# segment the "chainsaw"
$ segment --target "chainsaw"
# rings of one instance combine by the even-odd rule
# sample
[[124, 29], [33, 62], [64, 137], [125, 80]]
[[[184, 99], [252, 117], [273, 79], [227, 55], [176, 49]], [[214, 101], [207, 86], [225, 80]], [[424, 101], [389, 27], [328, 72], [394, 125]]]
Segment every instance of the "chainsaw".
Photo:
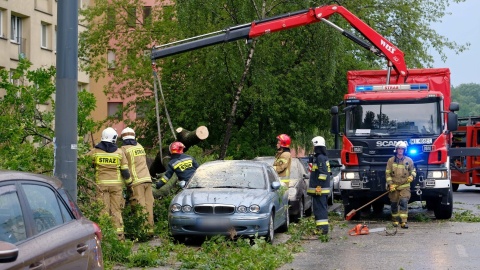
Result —
[[367, 225], [365, 224], [357, 224], [355, 227], [350, 230], [349, 230], [348, 234], [351, 236], [364, 235], [368, 235], [369, 233], [369, 229]]

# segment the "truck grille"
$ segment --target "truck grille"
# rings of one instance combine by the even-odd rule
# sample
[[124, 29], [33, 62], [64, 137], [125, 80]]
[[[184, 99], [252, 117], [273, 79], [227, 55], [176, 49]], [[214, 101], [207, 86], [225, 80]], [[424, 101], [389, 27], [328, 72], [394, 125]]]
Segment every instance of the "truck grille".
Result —
[[202, 205], [195, 205], [194, 208], [194, 212], [198, 214], [225, 215], [229, 214], [233, 214], [235, 211], [235, 206], [233, 205], [224, 205], [214, 204], [216, 205], [210, 204], [204, 204]]

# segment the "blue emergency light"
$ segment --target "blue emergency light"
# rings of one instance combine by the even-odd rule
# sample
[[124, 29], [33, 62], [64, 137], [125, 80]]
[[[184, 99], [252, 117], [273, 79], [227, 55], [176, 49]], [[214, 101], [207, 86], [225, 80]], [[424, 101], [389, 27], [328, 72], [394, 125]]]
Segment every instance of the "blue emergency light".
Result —
[[391, 84], [389, 85], [359, 85], [355, 87], [355, 92], [378, 91], [382, 91], [403, 90], [428, 90], [428, 84]]
[[408, 155], [414, 156], [418, 154], [419, 153], [417, 148], [409, 148], [408, 151]]

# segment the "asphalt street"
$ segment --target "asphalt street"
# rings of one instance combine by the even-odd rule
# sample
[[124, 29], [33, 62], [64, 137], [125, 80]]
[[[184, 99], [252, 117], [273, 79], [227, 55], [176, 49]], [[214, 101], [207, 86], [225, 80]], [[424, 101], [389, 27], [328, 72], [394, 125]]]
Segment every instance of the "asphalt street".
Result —
[[[480, 227], [478, 223], [455, 222], [435, 219], [433, 212], [425, 210], [419, 203], [411, 203], [409, 207], [410, 216], [409, 221], [409, 229], [397, 229], [393, 228], [387, 218], [371, 220], [367, 219], [362, 219], [358, 221], [349, 221], [347, 227], [335, 226], [331, 233], [331, 238], [329, 242], [322, 242], [318, 240], [305, 240], [303, 244], [304, 252], [294, 254], [294, 261], [279, 268], [280, 270], [301, 269], [330, 269], [341, 270], [360, 269], [411, 270], [424, 269], [441, 270], [480, 269], [478, 255], [478, 251], [480, 247]], [[480, 217], [480, 188], [461, 186], [458, 191], [454, 193], [454, 213], [469, 211], [475, 215]], [[366, 235], [350, 236], [347, 232], [358, 223], [367, 224], [370, 230], [378, 229], [381, 231]], [[384, 210], [386, 217], [389, 210], [387, 205]], [[422, 219], [415, 218], [421, 215]]]

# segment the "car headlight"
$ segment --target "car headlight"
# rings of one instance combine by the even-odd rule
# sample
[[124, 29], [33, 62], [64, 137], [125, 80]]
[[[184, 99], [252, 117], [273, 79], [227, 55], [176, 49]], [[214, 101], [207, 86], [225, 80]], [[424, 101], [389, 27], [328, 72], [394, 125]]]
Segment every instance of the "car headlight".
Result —
[[427, 178], [447, 178], [447, 171], [429, 171], [427, 175]]
[[171, 212], [173, 213], [181, 211], [181, 205], [179, 204], [173, 204], [170, 208]]
[[359, 174], [358, 172], [344, 172], [343, 175], [342, 179], [348, 180], [355, 179], [360, 179]]
[[249, 207], [250, 211], [250, 212], [254, 213], [258, 213], [260, 210], [260, 206], [255, 204], [254, 204]]
[[185, 205], [183, 206], [182, 207], [182, 211], [185, 212], [191, 212], [192, 208], [190, 205]]
[[237, 207], [237, 212], [242, 213], [246, 213], [247, 211], [247, 207], [243, 205], [241, 205]]
[[289, 198], [295, 198], [297, 193], [297, 189], [295, 188], [289, 188], [288, 195]]

